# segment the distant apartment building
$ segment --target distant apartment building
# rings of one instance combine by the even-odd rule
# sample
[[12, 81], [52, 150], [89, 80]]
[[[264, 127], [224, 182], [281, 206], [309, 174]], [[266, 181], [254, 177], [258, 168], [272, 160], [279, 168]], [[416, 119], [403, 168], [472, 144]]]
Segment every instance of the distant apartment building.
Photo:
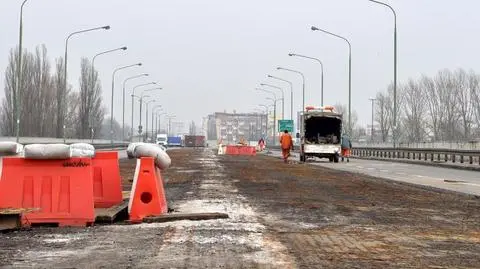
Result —
[[250, 141], [258, 141], [261, 137], [266, 137], [267, 131], [267, 115], [260, 113], [235, 113], [217, 112], [208, 116], [206, 124], [207, 130], [207, 140], [218, 140], [222, 139], [225, 143], [237, 143], [243, 138]]

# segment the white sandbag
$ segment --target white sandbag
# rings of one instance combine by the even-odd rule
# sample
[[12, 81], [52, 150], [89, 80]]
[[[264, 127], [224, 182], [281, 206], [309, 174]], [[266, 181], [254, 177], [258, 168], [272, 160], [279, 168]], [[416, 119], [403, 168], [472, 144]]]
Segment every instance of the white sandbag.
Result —
[[75, 143], [70, 145], [70, 157], [94, 157], [95, 155], [95, 149], [93, 145], [86, 143]]
[[11, 155], [15, 155], [22, 152], [23, 150], [23, 145], [15, 142], [6, 141], [2, 141], [1, 143], [0, 141], [0, 156]]
[[142, 144], [146, 144], [147, 143], [137, 142], [133, 142], [135, 143], [130, 143], [128, 147], [127, 148], [127, 155], [129, 159], [136, 158], [134, 155], [135, 147]]
[[155, 160], [155, 165], [162, 170], [163, 170], [167, 169], [170, 165], [171, 164], [171, 160], [167, 153], [158, 146], [154, 144], [145, 144], [145, 143], [140, 145], [136, 145], [133, 155], [137, 158], [146, 157], [153, 157]]
[[27, 159], [70, 159], [70, 147], [65, 144], [31, 144], [24, 147], [24, 158]]

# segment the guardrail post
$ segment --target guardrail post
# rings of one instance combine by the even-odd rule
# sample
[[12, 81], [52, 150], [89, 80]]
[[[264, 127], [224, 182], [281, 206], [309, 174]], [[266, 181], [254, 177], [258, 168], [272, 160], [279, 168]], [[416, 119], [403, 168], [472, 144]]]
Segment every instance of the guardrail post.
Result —
[[434, 160], [434, 155], [435, 154], [431, 153], [431, 162], [435, 161]]
[[452, 162], [455, 163], [456, 161], [456, 155], [454, 154], [452, 154]]
[[460, 157], [460, 163], [462, 163], [463, 165], [464, 161], [464, 156], [463, 153]]
[[473, 157], [471, 154], [469, 157], [469, 164], [473, 164]]

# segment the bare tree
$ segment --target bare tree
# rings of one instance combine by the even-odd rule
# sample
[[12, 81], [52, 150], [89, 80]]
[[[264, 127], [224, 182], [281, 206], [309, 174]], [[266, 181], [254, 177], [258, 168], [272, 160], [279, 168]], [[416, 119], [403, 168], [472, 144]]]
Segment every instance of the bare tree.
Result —
[[100, 81], [98, 79], [98, 72], [92, 69], [91, 65], [87, 58], [83, 58], [81, 62], [80, 92], [79, 109], [79, 116], [78, 114], [79, 123], [77, 126], [77, 136], [81, 138], [88, 138], [91, 136], [90, 131], [91, 127], [95, 130], [94, 134], [100, 134], [100, 131], [105, 113], [105, 111], [102, 106], [102, 94]]
[[15, 86], [17, 82], [16, 69], [17, 71], [17, 60], [18, 50], [11, 49], [10, 51], [8, 63], [5, 73], [5, 84], [4, 89], [5, 97], [2, 101], [2, 116], [1, 121], [2, 135], [13, 136], [15, 130], [14, 119], [15, 112], [15, 108], [14, 104], [16, 103]]
[[436, 85], [442, 110], [444, 111], [444, 116], [441, 122], [440, 129], [442, 136], [443, 141], [452, 141], [456, 139], [458, 132], [455, 130], [459, 127], [458, 122], [459, 117], [458, 116], [457, 109], [455, 105], [456, 94], [455, 81], [454, 76], [452, 72], [448, 70], [441, 70], [435, 78], [435, 85]]
[[379, 92], [376, 97], [376, 104], [375, 117], [380, 129], [381, 138], [382, 142], [387, 142], [391, 128], [392, 124], [392, 103], [390, 97], [385, 93]]
[[[462, 69], [458, 69], [455, 73], [455, 89], [456, 87], [455, 96], [456, 100], [455, 105], [457, 107], [459, 116], [461, 121], [461, 125], [463, 128], [463, 140], [468, 140], [471, 136], [471, 131], [473, 122], [474, 112], [474, 105], [472, 102], [472, 91], [471, 87], [477, 88], [476, 84], [472, 83], [477, 81], [471, 80], [469, 75]], [[473, 77], [476, 78], [476, 76]]]
[[[479, 76], [472, 71], [471, 71], [468, 78], [469, 80], [469, 86], [471, 97], [471, 104], [473, 111], [475, 122], [475, 126], [478, 132], [480, 125], [480, 89], [479, 84], [480, 80]], [[477, 132], [476, 136], [480, 135]]]
[[424, 119], [426, 110], [424, 105], [425, 103], [425, 94], [418, 82], [417, 82], [412, 79], [410, 79], [406, 85], [402, 85], [400, 88], [403, 94], [404, 100], [402, 108], [403, 119], [404, 133], [406, 139], [410, 142], [420, 142], [424, 140], [426, 132], [425, 127], [425, 121]]
[[63, 137], [64, 113], [64, 106], [65, 108], [64, 101], [65, 94], [64, 81], [64, 61], [62, 57], [61, 57], [56, 60], [56, 67], [55, 74], [53, 80], [55, 90], [56, 106], [56, 137]]
[[[349, 123], [348, 112], [347, 106], [339, 103], [338, 103], [334, 105], [336, 112], [342, 114], [343, 116], [343, 130], [344, 132], [348, 132]], [[353, 131], [357, 128], [358, 120], [358, 115], [355, 110], [352, 110], [352, 114], [351, 116], [352, 120], [352, 124], [351, 126], [352, 130], [352, 134], [350, 134], [353, 138], [354, 133]]]
[[441, 139], [441, 134], [440, 127], [444, 117], [444, 111], [442, 108], [442, 104], [440, 96], [434, 79], [426, 77], [427, 76], [422, 76], [420, 83], [422, 88], [425, 92], [426, 96], [426, 102], [425, 102], [427, 109], [428, 113], [427, 127], [429, 131], [433, 136], [434, 141], [437, 141]]

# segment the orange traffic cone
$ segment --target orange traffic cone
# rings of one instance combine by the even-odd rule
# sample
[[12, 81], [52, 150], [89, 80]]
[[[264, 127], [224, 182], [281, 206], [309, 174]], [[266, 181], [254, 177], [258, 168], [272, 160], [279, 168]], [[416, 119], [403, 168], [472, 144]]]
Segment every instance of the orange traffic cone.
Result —
[[143, 157], [138, 159], [134, 177], [134, 180], [130, 197], [128, 210], [129, 214], [129, 221], [136, 223], [142, 222], [145, 217], [150, 216], [158, 216], [167, 213], [168, 209], [160, 171], [155, 165], [153, 157]]

